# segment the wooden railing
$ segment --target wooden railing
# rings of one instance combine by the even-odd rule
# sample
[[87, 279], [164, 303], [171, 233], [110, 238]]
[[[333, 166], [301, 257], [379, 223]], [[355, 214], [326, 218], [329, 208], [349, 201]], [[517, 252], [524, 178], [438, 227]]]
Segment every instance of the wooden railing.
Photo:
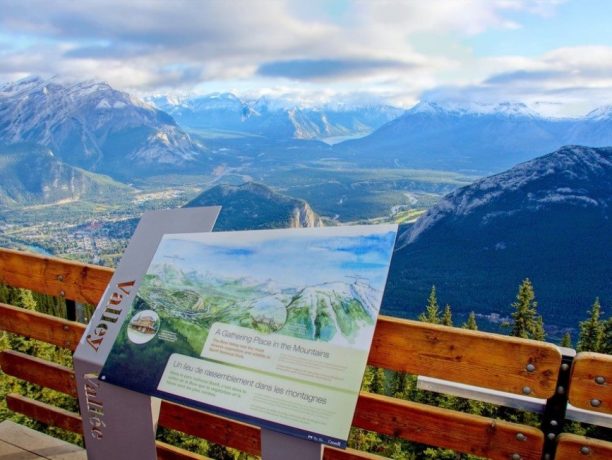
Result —
[[[412, 374], [439, 378], [519, 395], [547, 399], [559, 392], [557, 382], [563, 359], [558, 348], [552, 344], [380, 316], [369, 359], [371, 365]], [[369, 393], [361, 392], [352, 426], [406, 440], [494, 459], [539, 459], [543, 457], [547, 427], [538, 428]], [[0, 283], [89, 304], [97, 304], [113, 273], [110, 269], [10, 250], [0, 249]], [[259, 428], [165, 401], [161, 405], [160, 425], [255, 455], [261, 452]], [[612, 413], [612, 356], [580, 352], [573, 363], [569, 399], [573, 406], [608, 414]], [[0, 303], [0, 329], [62, 347], [74, 351], [86, 326], [82, 324]], [[0, 366], [6, 374], [76, 397], [75, 376], [72, 369], [8, 349], [0, 354]], [[44, 423], [77, 433], [82, 432], [80, 415], [16, 394], [9, 394], [6, 399], [10, 409]], [[612, 458], [612, 443], [568, 434], [557, 436], [557, 458]], [[371, 459], [380, 457], [351, 449], [343, 450], [325, 447], [324, 459]], [[194, 459], [203, 457], [164, 443], [158, 443], [158, 457], [165, 459]]]

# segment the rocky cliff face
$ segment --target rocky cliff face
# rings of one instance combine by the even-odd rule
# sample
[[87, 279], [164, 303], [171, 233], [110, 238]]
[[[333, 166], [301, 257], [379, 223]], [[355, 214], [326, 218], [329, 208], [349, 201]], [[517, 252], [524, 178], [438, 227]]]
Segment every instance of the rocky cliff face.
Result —
[[307, 202], [303, 202], [302, 205], [295, 208], [291, 217], [289, 221], [289, 227], [292, 228], [319, 227], [323, 225], [320, 217], [315, 213]]

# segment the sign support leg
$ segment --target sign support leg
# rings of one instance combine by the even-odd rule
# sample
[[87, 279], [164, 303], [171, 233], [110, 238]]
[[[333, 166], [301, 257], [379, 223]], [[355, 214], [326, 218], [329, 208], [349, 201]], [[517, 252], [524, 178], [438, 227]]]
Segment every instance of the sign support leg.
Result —
[[322, 457], [322, 448], [321, 444], [306, 440], [297, 438], [263, 428], [261, 430], [261, 438], [262, 460], [320, 460]]

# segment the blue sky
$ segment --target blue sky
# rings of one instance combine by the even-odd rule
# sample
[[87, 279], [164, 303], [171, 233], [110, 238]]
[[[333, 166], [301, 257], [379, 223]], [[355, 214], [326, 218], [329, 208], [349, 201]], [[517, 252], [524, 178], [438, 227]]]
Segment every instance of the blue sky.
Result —
[[195, 270], [203, 274], [211, 272], [218, 276], [234, 278], [244, 277], [262, 282], [272, 280], [280, 285], [300, 288], [321, 283], [338, 281], [353, 282], [345, 276], [367, 277], [373, 287], [383, 291], [395, 238], [396, 225], [383, 225], [379, 226], [360, 226], [308, 229], [276, 230], [252, 232], [219, 232], [195, 234], [169, 235], [165, 236], [151, 264], [170, 263], [177, 264], [185, 271]]
[[230, 91], [244, 97], [279, 96], [296, 103], [313, 104], [328, 102], [383, 101], [408, 107], [423, 99], [487, 102], [520, 101], [550, 115], [578, 115], [603, 104], [612, 104], [612, 34], [609, 19], [612, 15], [612, 2], [605, 0], [389, 0], [385, 1], [347, 0], [250, 0], [220, 1], [176, 0], [89, 0], [85, 2], [62, 0], [0, 0], [0, 81], [8, 81], [31, 75], [104, 79], [115, 87], [141, 95], [166, 93], [178, 95]]

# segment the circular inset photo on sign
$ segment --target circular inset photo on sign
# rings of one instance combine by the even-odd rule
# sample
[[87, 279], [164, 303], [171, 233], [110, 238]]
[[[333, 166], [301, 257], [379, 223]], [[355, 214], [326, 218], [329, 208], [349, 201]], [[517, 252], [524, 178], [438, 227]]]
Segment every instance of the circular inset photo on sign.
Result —
[[152, 310], [146, 310], [138, 312], [130, 321], [127, 330], [127, 334], [130, 341], [136, 344], [142, 344], [147, 342], [154, 338], [158, 331], [160, 326], [160, 319], [157, 313]]

